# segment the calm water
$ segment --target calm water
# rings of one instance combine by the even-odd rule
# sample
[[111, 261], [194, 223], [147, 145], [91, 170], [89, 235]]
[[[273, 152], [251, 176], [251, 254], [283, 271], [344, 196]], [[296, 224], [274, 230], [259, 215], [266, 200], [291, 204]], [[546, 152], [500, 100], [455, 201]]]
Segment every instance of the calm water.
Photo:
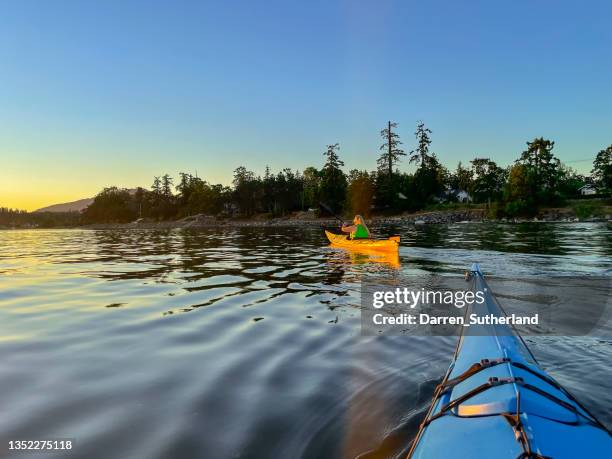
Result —
[[[458, 273], [477, 260], [489, 274], [527, 276], [538, 273], [609, 274], [612, 267], [612, 227], [605, 224], [537, 224], [515, 225], [459, 224], [384, 228], [384, 232], [401, 233], [400, 266], [328, 248], [320, 229], [253, 229], [189, 231], [96, 231], [88, 230], [0, 231], [0, 456], [6, 453], [6, 439], [73, 438], [76, 446], [69, 457], [106, 458], [259, 458], [396, 457], [407, 447], [439, 381], [448, 366], [456, 337], [361, 337], [359, 327], [359, 288], [362, 277], [373, 273], [392, 276], [428, 272]], [[612, 427], [612, 393], [609, 389], [612, 338], [529, 338], [530, 347], [542, 365], [592, 410], [607, 425]]]

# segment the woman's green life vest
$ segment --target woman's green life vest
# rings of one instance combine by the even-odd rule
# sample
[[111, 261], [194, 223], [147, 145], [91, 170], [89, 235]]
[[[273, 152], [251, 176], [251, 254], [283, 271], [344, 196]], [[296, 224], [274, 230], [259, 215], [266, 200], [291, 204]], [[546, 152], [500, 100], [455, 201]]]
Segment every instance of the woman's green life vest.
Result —
[[350, 233], [351, 237], [351, 239], [359, 239], [368, 238], [369, 234], [366, 228], [361, 224], [357, 224], [354, 232]]

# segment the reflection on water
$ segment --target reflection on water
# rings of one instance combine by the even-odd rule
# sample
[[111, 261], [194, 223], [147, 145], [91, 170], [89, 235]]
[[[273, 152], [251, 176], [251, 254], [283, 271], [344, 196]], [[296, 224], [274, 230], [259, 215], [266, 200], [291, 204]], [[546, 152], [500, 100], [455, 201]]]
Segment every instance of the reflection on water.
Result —
[[[359, 283], [366, 275], [393, 276], [431, 272], [460, 273], [472, 262], [480, 262], [487, 273], [511, 276], [564, 273], [601, 274], [611, 269], [612, 231], [606, 224], [456, 224], [374, 228], [382, 234], [402, 234], [402, 245], [397, 259], [330, 248], [321, 229], [239, 229], [233, 230], [101, 231], [77, 230], [0, 232], [0, 407], [0, 438], [75, 438], [77, 449], [72, 457], [160, 457], [391, 457], [401, 455], [415, 432], [435, 386], [448, 366], [454, 344], [454, 337], [361, 337], [359, 333]], [[609, 377], [612, 342], [609, 338], [539, 338], [528, 338], [533, 351], [553, 374], [607, 423], [612, 425], [612, 395], [602, 385]]]
[[[380, 264], [387, 267], [398, 269], [401, 267], [399, 253], [395, 252], [379, 252], [372, 250], [366, 250], [340, 249], [329, 245], [330, 250], [328, 257], [328, 263], [338, 263], [343, 266], [364, 264], [371, 265], [368, 274], [375, 270], [375, 265]], [[389, 274], [389, 270], [382, 269], [383, 272]]]

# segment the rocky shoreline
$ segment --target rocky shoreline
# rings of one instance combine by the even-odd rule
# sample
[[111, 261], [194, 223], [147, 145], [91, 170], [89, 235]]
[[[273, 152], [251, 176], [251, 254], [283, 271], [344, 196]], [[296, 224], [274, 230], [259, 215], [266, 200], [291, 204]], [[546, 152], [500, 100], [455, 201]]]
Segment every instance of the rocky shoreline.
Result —
[[[179, 220], [158, 222], [141, 219], [134, 222], [122, 224], [115, 223], [86, 225], [81, 228], [98, 229], [127, 229], [131, 228], [140, 229], [207, 228], [275, 227], [312, 226], [316, 227], [337, 226], [339, 222], [332, 218], [318, 218], [307, 212], [300, 212], [290, 216], [277, 218], [231, 219], [219, 219], [213, 216], [203, 215], [190, 216]], [[488, 219], [486, 209], [463, 209], [451, 211], [437, 211], [391, 216], [375, 216], [370, 219], [370, 224], [374, 225], [389, 224], [446, 224], [462, 222], [492, 222], [513, 223], [536, 222], [604, 222], [612, 220], [612, 216], [595, 217], [579, 220], [570, 209], [547, 209], [535, 218], [499, 219]]]

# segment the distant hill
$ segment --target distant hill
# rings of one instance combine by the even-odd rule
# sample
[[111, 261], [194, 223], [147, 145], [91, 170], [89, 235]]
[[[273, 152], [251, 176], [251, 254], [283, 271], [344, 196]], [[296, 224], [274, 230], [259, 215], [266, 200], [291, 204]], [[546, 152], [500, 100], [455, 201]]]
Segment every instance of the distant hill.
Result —
[[93, 198], [86, 198], [75, 201], [66, 203], [57, 204], [41, 208], [34, 212], [68, 212], [77, 211], [79, 212], [83, 210], [93, 202]]
[[[72, 212], [76, 211], [79, 212], [83, 210], [89, 206], [94, 200], [93, 196], [92, 198], [86, 198], [75, 201], [65, 203], [57, 204], [45, 207], [36, 210], [33, 212]], [[126, 189], [132, 196], [137, 190], [137, 188]]]

